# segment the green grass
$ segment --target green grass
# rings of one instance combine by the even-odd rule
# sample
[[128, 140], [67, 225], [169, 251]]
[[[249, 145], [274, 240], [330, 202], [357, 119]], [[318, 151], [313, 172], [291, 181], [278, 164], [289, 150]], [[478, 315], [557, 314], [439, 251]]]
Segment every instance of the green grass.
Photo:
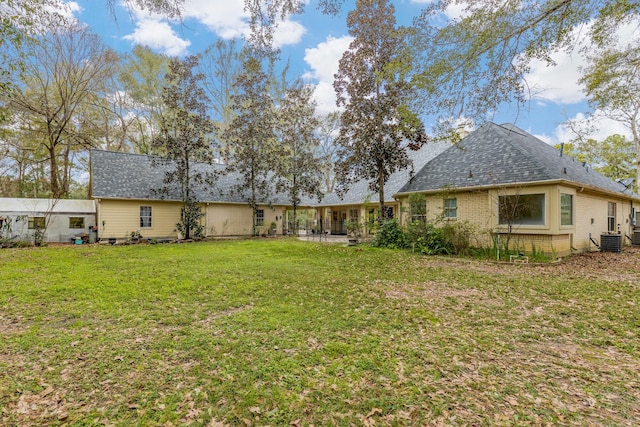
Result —
[[0, 250], [0, 425], [297, 425], [598, 425], [636, 425], [640, 416], [640, 314], [639, 267], [626, 280], [613, 280], [604, 274], [611, 266], [582, 272], [561, 266], [498, 266], [476, 261], [424, 257], [401, 251], [267, 239], [171, 245], [79, 246]]

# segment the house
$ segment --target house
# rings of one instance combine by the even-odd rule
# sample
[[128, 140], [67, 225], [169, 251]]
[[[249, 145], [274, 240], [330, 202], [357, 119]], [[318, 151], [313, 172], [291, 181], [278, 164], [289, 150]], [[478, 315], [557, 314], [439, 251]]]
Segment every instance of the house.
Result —
[[69, 243], [78, 236], [83, 236], [88, 240], [92, 230], [96, 223], [96, 211], [94, 202], [90, 200], [47, 199], [9, 198], [0, 198], [0, 230], [3, 238], [34, 241], [37, 233], [43, 233], [41, 242], [62, 242]]
[[[317, 219], [322, 225], [323, 229], [331, 234], [346, 234], [346, 220], [356, 220], [360, 222], [372, 220], [379, 203], [379, 193], [370, 191], [368, 180], [360, 180], [350, 186], [349, 190], [344, 195], [338, 195], [336, 191], [329, 193], [324, 196], [320, 203], [316, 204]], [[388, 209], [387, 218], [394, 218], [398, 216], [399, 210], [399, 203], [393, 196], [409, 179], [411, 175], [411, 169], [406, 169], [392, 174], [387, 181], [384, 188], [385, 200], [385, 208]], [[409, 150], [408, 154], [413, 163], [413, 170], [418, 171], [430, 160], [452, 145], [447, 142], [435, 142], [423, 145], [420, 149], [415, 151]]]
[[[180, 220], [182, 203], [177, 185], [169, 188], [166, 195], [157, 191], [166, 186], [164, 182], [168, 166], [154, 164], [152, 156], [97, 150], [92, 150], [90, 156], [90, 196], [96, 203], [99, 236], [104, 239], [125, 239], [133, 233], [140, 233], [143, 237], [164, 239], [178, 237], [176, 225]], [[213, 185], [194, 186], [194, 196], [199, 202], [204, 214], [201, 221], [206, 236], [248, 236], [252, 234], [254, 221], [259, 234], [266, 233], [274, 223], [279, 234], [286, 228], [285, 220], [290, 204], [282, 193], [260, 200], [255, 220], [246, 195], [235, 194], [228, 190], [240, 179], [237, 174], [223, 174], [227, 166], [218, 164], [211, 165], [195, 164], [197, 171], [218, 175]]]
[[488, 245], [498, 238], [512, 242], [511, 248], [530, 252], [533, 248], [562, 256], [578, 251], [595, 250], [603, 235], [631, 236], [636, 218], [636, 207], [640, 201], [640, 197], [624, 186], [594, 171], [590, 166], [579, 162], [515, 126], [488, 123], [466, 137], [458, 144], [448, 149], [432, 159], [395, 194], [406, 213], [400, 219], [405, 224], [419, 211], [425, 211], [425, 206], [412, 206], [408, 197], [413, 193], [423, 194], [426, 200], [426, 215], [429, 220], [470, 224], [476, 231], [477, 244]]

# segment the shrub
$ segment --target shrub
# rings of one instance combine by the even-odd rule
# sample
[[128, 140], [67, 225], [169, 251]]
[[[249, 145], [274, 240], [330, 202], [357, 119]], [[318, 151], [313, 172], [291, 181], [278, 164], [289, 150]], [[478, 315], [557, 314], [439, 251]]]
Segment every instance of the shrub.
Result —
[[469, 254], [470, 248], [470, 237], [473, 233], [473, 226], [466, 221], [462, 222], [448, 223], [442, 227], [445, 236], [449, 243], [454, 254], [462, 254], [464, 255]]
[[407, 248], [408, 244], [406, 236], [404, 232], [396, 220], [388, 220], [383, 222], [380, 228], [377, 232], [372, 242], [372, 246], [391, 248], [396, 249]]
[[436, 227], [432, 224], [422, 221], [413, 221], [407, 228], [406, 236], [408, 246], [419, 252], [430, 255], [451, 254], [454, 250], [452, 245], [443, 229]]

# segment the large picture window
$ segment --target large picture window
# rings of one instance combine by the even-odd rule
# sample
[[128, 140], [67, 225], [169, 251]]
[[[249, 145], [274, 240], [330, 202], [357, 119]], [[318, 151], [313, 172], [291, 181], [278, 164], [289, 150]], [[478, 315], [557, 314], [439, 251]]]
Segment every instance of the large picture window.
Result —
[[569, 226], [574, 224], [573, 211], [573, 195], [561, 193], [560, 200], [561, 226]]
[[525, 195], [515, 195], [499, 196], [499, 224], [504, 225], [545, 225], [545, 194], [527, 194]]
[[140, 227], [143, 228], [151, 228], [152, 226], [152, 207], [150, 206], [140, 206]]

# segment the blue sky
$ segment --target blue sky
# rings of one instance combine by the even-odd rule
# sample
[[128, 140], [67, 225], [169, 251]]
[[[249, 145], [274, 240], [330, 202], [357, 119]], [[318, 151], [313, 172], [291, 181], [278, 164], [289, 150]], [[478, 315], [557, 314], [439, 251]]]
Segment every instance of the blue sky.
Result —
[[[243, 8], [243, 0], [186, 0], [182, 23], [169, 20], [161, 16], [151, 16], [144, 11], [128, 9], [120, 3], [116, 4], [117, 20], [110, 17], [103, 1], [77, 0], [66, 4], [74, 17], [90, 26], [110, 46], [120, 52], [127, 52], [136, 44], [148, 45], [156, 52], [178, 56], [199, 53], [218, 38], [239, 37], [248, 33], [247, 16]], [[332, 76], [336, 72], [338, 60], [350, 42], [345, 22], [346, 14], [354, 2], [347, 2], [342, 13], [335, 17], [324, 15], [316, 9], [317, 0], [310, 0], [303, 15], [293, 16], [281, 23], [276, 35], [276, 41], [282, 49], [282, 58], [291, 60], [292, 74], [302, 76], [310, 83], [316, 85], [316, 97], [319, 113], [336, 109], [332, 85]], [[560, 52], [553, 55], [558, 65], [551, 68], [535, 62], [526, 81], [534, 88], [535, 96], [525, 107], [505, 106], [498, 111], [493, 119], [496, 123], [511, 122], [550, 143], [568, 142], [573, 136], [562, 124], [568, 119], [578, 119], [590, 110], [578, 82], [578, 66], [585, 64], [577, 52], [570, 54]], [[410, 24], [412, 18], [419, 14], [429, 0], [395, 0], [398, 24]], [[613, 133], [624, 133], [625, 129], [613, 121], [602, 120], [595, 135], [600, 140]], [[449, 9], [446, 16], [452, 18], [460, 15], [461, 10]]]

